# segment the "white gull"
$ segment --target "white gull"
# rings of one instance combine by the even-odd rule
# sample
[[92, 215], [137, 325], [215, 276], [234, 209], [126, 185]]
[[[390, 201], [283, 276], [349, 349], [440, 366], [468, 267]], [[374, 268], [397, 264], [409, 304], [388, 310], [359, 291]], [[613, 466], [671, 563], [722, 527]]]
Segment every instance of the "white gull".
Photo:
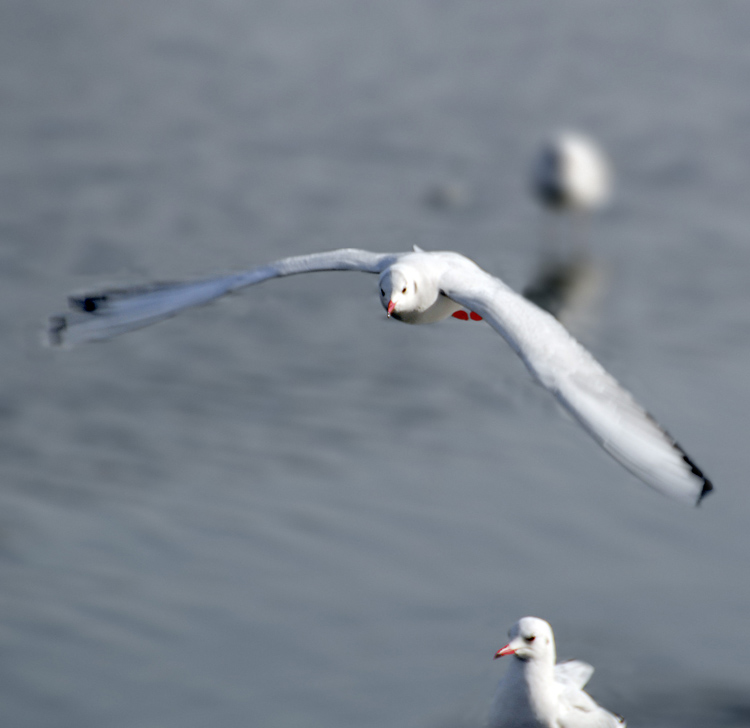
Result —
[[555, 664], [556, 656], [554, 637], [551, 627], [546, 621], [533, 617], [523, 617], [509, 631], [510, 642], [496, 653], [495, 658], [509, 655], [513, 656], [507, 672], [500, 682], [490, 713], [488, 724], [489, 728], [624, 728], [625, 720], [601, 707], [582, 689], [595, 671], [592, 666], [579, 661], [571, 661]]
[[[545, 142], [534, 161], [531, 180], [534, 194], [542, 205], [556, 215], [570, 213], [571, 226], [563, 236], [554, 242], [552, 228], [546, 228], [539, 269], [523, 291], [524, 296], [571, 326], [585, 314], [598, 295], [603, 281], [601, 269], [590, 256], [586, 244], [588, 216], [608, 203], [611, 193], [611, 169], [604, 153], [594, 140], [580, 132], [562, 131]], [[558, 239], [561, 228], [554, 235]]]
[[416, 248], [413, 252], [385, 254], [349, 249], [286, 258], [251, 270], [191, 281], [165, 283], [103, 291], [68, 299], [75, 312], [50, 318], [48, 332], [50, 344], [72, 344], [108, 338], [169, 318], [184, 309], [207, 303], [230, 292], [277, 277], [322, 270], [352, 270], [378, 274], [381, 303], [391, 317], [411, 324], [436, 322], [451, 315], [461, 318], [485, 319], [519, 355], [535, 379], [552, 394], [593, 439], [628, 470], [656, 490], [687, 503], [697, 504], [713, 486], [670, 436], [556, 319], [530, 302], [465, 257], [455, 252], [426, 252]]
[[601, 207], [608, 201], [611, 193], [611, 172], [606, 157], [598, 145], [589, 137], [580, 133], [566, 131], [558, 134], [544, 143], [533, 167], [532, 178], [533, 189], [542, 204], [554, 210], [568, 210], [592, 211]]

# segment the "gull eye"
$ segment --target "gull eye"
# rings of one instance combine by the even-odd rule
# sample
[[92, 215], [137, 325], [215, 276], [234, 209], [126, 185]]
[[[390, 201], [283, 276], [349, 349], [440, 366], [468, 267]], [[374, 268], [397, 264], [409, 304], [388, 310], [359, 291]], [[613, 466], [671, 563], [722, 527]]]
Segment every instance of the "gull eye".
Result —
[[528, 643], [532, 643], [535, 639], [535, 635], [530, 635], [532, 636], [528, 636], [524, 637], [525, 641]]
[[406, 294], [407, 292], [407, 287], [405, 286], [402, 290], [402, 294]]

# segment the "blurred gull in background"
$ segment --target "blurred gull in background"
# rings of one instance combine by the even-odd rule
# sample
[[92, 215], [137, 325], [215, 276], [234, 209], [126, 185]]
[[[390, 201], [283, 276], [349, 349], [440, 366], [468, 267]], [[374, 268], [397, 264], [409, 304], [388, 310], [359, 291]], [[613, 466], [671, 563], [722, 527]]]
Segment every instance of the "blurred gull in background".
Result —
[[553, 211], [569, 211], [590, 213], [601, 208], [609, 201], [611, 194], [611, 174], [608, 161], [599, 146], [589, 137], [580, 133], [566, 131], [558, 134], [544, 143], [534, 166], [532, 180], [534, 192], [542, 205]]
[[[548, 222], [557, 228], [557, 236], [548, 229], [542, 249], [542, 256], [536, 273], [523, 292], [526, 297], [568, 325], [591, 305], [600, 291], [602, 280], [601, 270], [594, 262], [587, 248], [585, 227], [591, 214], [606, 205], [611, 196], [612, 178], [610, 166], [603, 151], [590, 137], [578, 132], [564, 131], [555, 135], [544, 143], [534, 163], [532, 173], [532, 188], [535, 196], [544, 208], [555, 217]], [[564, 223], [568, 234], [559, 234], [559, 229]]]
[[[562, 131], [545, 140], [533, 162], [531, 176], [531, 189], [546, 213], [541, 258], [533, 278], [523, 291], [525, 296], [574, 330], [582, 329], [602, 286], [602, 271], [592, 260], [586, 244], [588, 222], [592, 213], [604, 207], [611, 197], [611, 175], [609, 163], [600, 147], [588, 136], [580, 132]], [[472, 194], [468, 185], [457, 176], [433, 183], [424, 192], [422, 202], [432, 210], [453, 213], [467, 209], [472, 202]]]

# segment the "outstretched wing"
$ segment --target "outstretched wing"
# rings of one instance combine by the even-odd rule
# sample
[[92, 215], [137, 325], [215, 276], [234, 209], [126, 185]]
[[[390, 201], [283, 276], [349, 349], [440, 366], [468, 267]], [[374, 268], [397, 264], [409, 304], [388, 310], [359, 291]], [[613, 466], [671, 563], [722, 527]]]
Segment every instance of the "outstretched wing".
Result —
[[158, 283], [127, 288], [107, 290], [69, 298], [69, 304], [74, 312], [50, 317], [48, 329], [49, 343], [53, 345], [74, 344], [109, 338], [164, 320], [187, 308], [208, 303], [228, 293], [272, 278], [322, 270], [352, 270], [378, 274], [398, 258], [399, 254], [380, 254], [354, 249], [343, 249], [328, 252], [287, 258], [245, 271], [192, 281]]
[[500, 333], [523, 360], [536, 379], [551, 392], [589, 434], [613, 457], [645, 483], [665, 494], [695, 505], [712, 489], [712, 485], [672, 438], [557, 320], [513, 291], [503, 283], [464, 258], [464, 263], [449, 265], [440, 280], [441, 289], [451, 299], [482, 316]]

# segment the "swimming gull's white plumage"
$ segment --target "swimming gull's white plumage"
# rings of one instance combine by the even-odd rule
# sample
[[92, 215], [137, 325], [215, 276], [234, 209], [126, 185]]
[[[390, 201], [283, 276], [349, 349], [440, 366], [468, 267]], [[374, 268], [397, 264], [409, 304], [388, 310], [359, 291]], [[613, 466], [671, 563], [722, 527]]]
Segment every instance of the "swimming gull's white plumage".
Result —
[[510, 642], [496, 653], [495, 657], [512, 656], [508, 670], [500, 683], [489, 714], [488, 728], [624, 728], [625, 720], [599, 706], [583, 689], [595, 670], [589, 664], [574, 660], [557, 664], [554, 637], [551, 627], [546, 621], [533, 617], [523, 617], [509, 631]]

